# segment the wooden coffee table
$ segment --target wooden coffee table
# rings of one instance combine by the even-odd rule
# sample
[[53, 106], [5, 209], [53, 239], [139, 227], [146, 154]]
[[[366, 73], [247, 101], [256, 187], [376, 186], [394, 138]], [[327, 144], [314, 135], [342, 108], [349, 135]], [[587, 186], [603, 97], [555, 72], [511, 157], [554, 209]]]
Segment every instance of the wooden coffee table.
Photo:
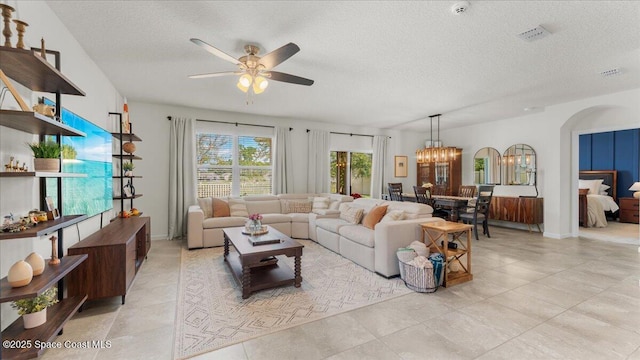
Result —
[[[304, 246], [268, 225], [268, 235], [279, 237], [282, 241], [280, 243], [259, 245], [252, 245], [249, 240], [250, 236], [242, 233], [245, 227], [224, 228], [224, 259], [236, 279], [242, 287], [242, 298], [246, 300], [254, 291], [280, 286], [292, 284], [296, 287], [300, 287], [302, 282], [301, 269], [301, 259]], [[283, 254], [288, 257], [295, 257], [295, 268], [293, 272], [284, 264], [278, 264], [277, 259], [264, 260]], [[234, 247], [236, 252], [230, 253], [229, 248], [230, 242]]]

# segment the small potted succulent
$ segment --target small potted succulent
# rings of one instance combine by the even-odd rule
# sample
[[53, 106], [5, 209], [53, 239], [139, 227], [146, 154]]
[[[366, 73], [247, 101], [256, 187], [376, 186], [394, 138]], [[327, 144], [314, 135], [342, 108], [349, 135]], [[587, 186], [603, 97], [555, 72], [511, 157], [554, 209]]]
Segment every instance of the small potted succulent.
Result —
[[124, 163], [123, 161], [122, 167], [124, 171], [124, 176], [133, 176], [133, 170], [135, 167], [132, 161], [125, 161]]
[[16, 300], [11, 303], [11, 307], [18, 310], [18, 314], [23, 316], [24, 328], [27, 329], [33, 328], [41, 325], [45, 323], [47, 318], [46, 308], [58, 302], [57, 295], [57, 287], [51, 287], [40, 295], [32, 298], [27, 298]]
[[60, 172], [60, 163], [61, 145], [54, 141], [49, 140], [40, 142], [27, 144], [33, 152], [34, 160], [34, 171], [51, 172]]

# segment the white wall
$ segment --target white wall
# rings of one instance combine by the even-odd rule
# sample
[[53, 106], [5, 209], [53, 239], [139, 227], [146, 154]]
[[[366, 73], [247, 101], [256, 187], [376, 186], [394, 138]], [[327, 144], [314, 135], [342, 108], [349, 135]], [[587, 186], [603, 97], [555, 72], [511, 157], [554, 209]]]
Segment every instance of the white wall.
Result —
[[[107, 113], [121, 108], [121, 97], [107, 78], [89, 57], [47, 5], [43, 1], [19, 2], [10, 4], [17, 9], [17, 17], [29, 23], [25, 36], [26, 46], [40, 47], [40, 38], [45, 38], [45, 48], [61, 51], [61, 69], [64, 75], [86, 93], [85, 97], [63, 95], [62, 102], [64, 107], [104, 128], [109, 124]], [[38, 179], [2, 178], [0, 182], [0, 212], [3, 216], [8, 214], [25, 215], [30, 210], [39, 207]], [[47, 258], [51, 255], [51, 245], [46, 237], [0, 241], [0, 277], [6, 276], [11, 265], [17, 261], [25, 258], [30, 252], [35, 251]], [[36, 136], [0, 126], [0, 158], [3, 164], [9, 163], [9, 156], [14, 156], [33, 168], [30, 151], [24, 143], [38, 140]], [[64, 233], [65, 249], [96, 231], [100, 225], [100, 215], [87, 220], [75, 227], [68, 228]], [[2, 330], [17, 318], [17, 313], [6, 303], [0, 306]], [[27, 104], [34, 104], [38, 96], [44, 95], [55, 100], [55, 94], [33, 93], [21, 86], [17, 86]], [[113, 215], [105, 214], [106, 224]], [[18, 39], [14, 30], [13, 45]]]
[[[544, 198], [544, 234], [549, 237], [562, 238], [576, 235], [577, 223], [577, 135], [572, 141], [572, 133], [581, 133], [640, 127], [640, 89], [626, 91], [547, 107], [543, 112], [464, 128], [442, 131], [442, 137], [446, 143], [463, 148], [463, 184], [473, 184], [473, 156], [476, 151], [484, 147], [493, 147], [502, 153], [510, 146], [517, 143], [529, 144], [537, 152], [537, 177], [540, 196]], [[536, 193], [531, 186], [496, 186], [495, 195], [531, 195]]]
[[[144, 159], [137, 162], [136, 173], [144, 178], [136, 180], [136, 191], [145, 194], [136, 201], [139, 209], [152, 218], [152, 238], [163, 238], [167, 236], [168, 210], [167, 190], [168, 191], [169, 124], [167, 116], [189, 117], [198, 119], [215, 120], [275, 126], [292, 127], [293, 159], [294, 172], [293, 177], [293, 192], [307, 192], [307, 136], [306, 129], [322, 129], [330, 131], [374, 135], [391, 135], [387, 164], [393, 164], [393, 155], [407, 155], [411, 164], [408, 178], [393, 178], [393, 167], [388, 167], [385, 177], [385, 182], [402, 181], [407, 187], [414, 186], [416, 177], [415, 151], [424, 141], [424, 136], [420, 134], [363, 127], [350, 127], [337, 124], [324, 123], [219, 111], [139, 102], [129, 102], [130, 116], [135, 132], [144, 139], [137, 146], [137, 153]], [[373, 138], [343, 135], [331, 135], [331, 149], [336, 150], [371, 151]], [[207, 127], [223, 129], [230, 125], [207, 123]], [[240, 126], [238, 131], [252, 131], [253, 128]]]

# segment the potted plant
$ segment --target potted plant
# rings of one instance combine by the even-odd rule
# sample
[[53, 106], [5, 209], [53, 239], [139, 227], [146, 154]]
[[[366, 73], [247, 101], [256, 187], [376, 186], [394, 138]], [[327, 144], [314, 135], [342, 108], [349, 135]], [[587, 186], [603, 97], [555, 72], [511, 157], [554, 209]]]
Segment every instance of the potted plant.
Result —
[[127, 176], [133, 176], [133, 170], [135, 167], [132, 161], [126, 161], [124, 163], [123, 161], [122, 167], [124, 171], [124, 175]]
[[11, 307], [18, 310], [18, 314], [23, 316], [24, 328], [27, 329], [33, 328], [41, 325], [45, 323], [47, 318], [46, 308], [58, 302], [57, 295], [57, 287], [51, 287], [40, 295], [33, 298], [28, 298], [12, 301]]
[[60, 172], [60, 162], [61, 146], [57, 142], [49, 140], [50, 141], [46, 141], [35, 143], [29, 143], [27, 144], [33, 152], [34, 160], [34, 171], [51, 172]]

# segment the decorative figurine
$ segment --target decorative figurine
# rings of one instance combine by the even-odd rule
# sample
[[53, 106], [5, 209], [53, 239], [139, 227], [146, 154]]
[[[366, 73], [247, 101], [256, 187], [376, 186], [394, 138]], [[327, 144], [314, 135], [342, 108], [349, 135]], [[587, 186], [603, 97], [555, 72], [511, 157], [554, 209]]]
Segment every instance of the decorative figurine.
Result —
[[40, 53], [41, 57], [46, 58], [46, 54], [45, 43], [44, 38], [41, 38], [41, 46]]
[[10, 27], [11, 13], [16, 10], [8, 5], [4, 4], [0, 4], [1, 13], [3, 18], [4, 23], [4, 27], [2, 33], [5, 37], [5, 41], [4, 46], [7, 47], [11, 47], [11, 41], [10, 41], [12, 33]]
[[26, 22], [16, 19], [12, 21], [16, 24], [16, 28], [18, 35], [18, 42], [17, 40], [16, 48], [23, 49], [25, 49], [25, 45], [23, 39], [25, 31], [25, 30], [28, 25]]
[[52, 236], [48, 239], [51, 240], [52, 246], [52, 253], [51, 258], [49, 262], [48, 261], [49, 265], [56, 265], [60, 264], [60, 260], [57, 256], [57, 238], [56, 236]]

